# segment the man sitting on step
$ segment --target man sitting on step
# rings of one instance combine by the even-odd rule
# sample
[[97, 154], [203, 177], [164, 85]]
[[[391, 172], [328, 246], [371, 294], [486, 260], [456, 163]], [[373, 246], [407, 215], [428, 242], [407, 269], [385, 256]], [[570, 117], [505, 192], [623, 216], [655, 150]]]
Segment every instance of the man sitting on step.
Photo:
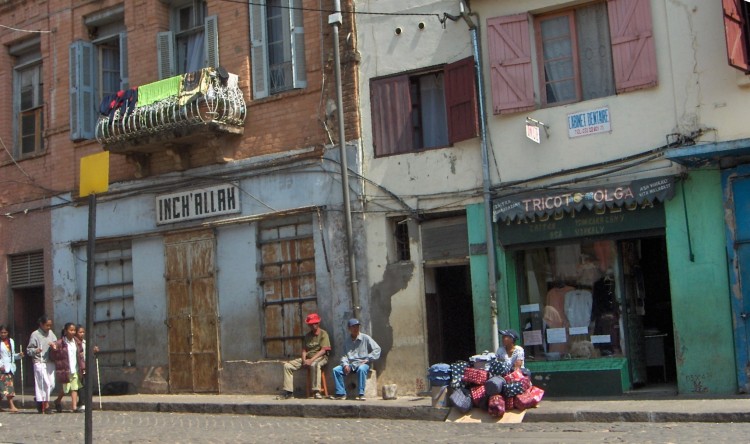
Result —
[[365, 389], [367, 376], [370, 368], [370, 362], [378, 359], [381, 352], [380, 346], [369, 336], [360, 332], [360, 322], [353, 318], [348, 321], [348, 327], [350, 335], [346, 337], [345, 346], [346, 353], [341, 360], [341, 364], [333, 369], [333, 373], [336, 389], [336, 393], [333, 399], [346, 399], [346, 390], [344, 382], [344, 376], [352, 372], [356, 372], [358, 379], [358, 395], [355, 399], [365, 401]]
[[320, 389], [321, 385], [321, 368], [327, 364], [328, 360], [328, 354], [331, 350], [331, 346], [329, 336], [327, 332], [320, 328], [321, 319], [317, 313], [307, 315], [305, 323], [309, 325], [310, 330], [304, 337], [301, 357], [285, 363], [284, 366], [284, 374], [283, 393], [279, 395], [279, 399], [288, 399], [293, 397], [293, 372], [303, 367], [309, 367], [312, 372], [312, 388], [315, 399], [321, 399]]

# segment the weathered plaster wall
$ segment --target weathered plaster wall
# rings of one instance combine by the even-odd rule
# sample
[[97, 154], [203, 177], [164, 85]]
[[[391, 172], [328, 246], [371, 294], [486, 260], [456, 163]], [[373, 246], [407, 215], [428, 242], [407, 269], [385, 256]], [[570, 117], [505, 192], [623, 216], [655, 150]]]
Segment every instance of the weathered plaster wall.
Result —
[[[731, 320], [724, 233], [721, 228], [723, 224], [722, 191], [719, 171], [714, 170], [691, 172], [688, 178], [678, 185], [675, 199], [665, 202], [666, 222], [666, 234], [672, 302], [678, 387], [679, 393], [731, 394], [737, 391], [737, 380], [735, 370]], [[690, 261], [690, 247], [694, 256], [694, 261]], [[682, 202], [684, 192], [687, 202]]]

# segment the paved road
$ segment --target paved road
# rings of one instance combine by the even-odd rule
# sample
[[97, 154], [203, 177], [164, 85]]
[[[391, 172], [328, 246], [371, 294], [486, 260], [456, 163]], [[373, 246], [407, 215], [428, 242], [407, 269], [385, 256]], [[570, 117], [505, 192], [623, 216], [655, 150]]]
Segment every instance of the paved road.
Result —
[[[259, 442], [290, 443], [389, 442], [488, 443], [503, 442], [526, 443], [654, 443], [745, 442], [750, 433], [750, 423], [724, 423], [720, 424], [706, 423], [540, 423], [508, 424], [469, 424], [398, 420], [288, 418], [221, 414], [191, 414], [94, 411], [94, 442], [137, 443], [214, 443]], [[78, 443], [84, 440], [84, 414], [64, 413], [44, 416], [33, 413], [1, 413], [0, 443]]]

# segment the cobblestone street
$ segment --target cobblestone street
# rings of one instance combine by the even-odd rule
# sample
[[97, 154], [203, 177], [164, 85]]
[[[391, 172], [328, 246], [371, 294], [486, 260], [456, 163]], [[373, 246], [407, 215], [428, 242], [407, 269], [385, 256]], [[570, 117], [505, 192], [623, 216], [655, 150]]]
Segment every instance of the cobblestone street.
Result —
[[[680, 423], [544, 423], [506, 424], [475, 424], [422, 421], [359, 419], [321, 419], [218, 414], [189, 414], [103, 411], [94, 413], [94, 442], [140, 443], [239, 442], [316, 442], [320, 443], [355, 442], [428, 442], [451, 443], [475, 442], [490, 443], [498, 442], [541, 443], [659, 443], [740, 442], [750, 435], [750, 424]], [[84, 438], [84, 414], [65, 413], [43, 416], [31, 413], [11, 414], [0, 414], [0, 443], [27, 443], [82, 442]]]

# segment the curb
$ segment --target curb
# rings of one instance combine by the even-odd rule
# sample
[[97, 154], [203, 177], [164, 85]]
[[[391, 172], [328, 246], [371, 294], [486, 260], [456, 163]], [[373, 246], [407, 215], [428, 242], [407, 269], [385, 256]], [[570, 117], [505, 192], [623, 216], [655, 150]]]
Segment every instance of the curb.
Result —
[[750, 423], [750, 412], [699, 412], [695, 413], [673, 412], [647, 412], [643, 411], [623, 412], [599, 412], [593, 411], [559, 412], [529, 411], [524, 418], [524, 422], [589, 422], [594, 423], [617, 422], [643, 422], [652, 423], [687, 422], [710, 423]]

